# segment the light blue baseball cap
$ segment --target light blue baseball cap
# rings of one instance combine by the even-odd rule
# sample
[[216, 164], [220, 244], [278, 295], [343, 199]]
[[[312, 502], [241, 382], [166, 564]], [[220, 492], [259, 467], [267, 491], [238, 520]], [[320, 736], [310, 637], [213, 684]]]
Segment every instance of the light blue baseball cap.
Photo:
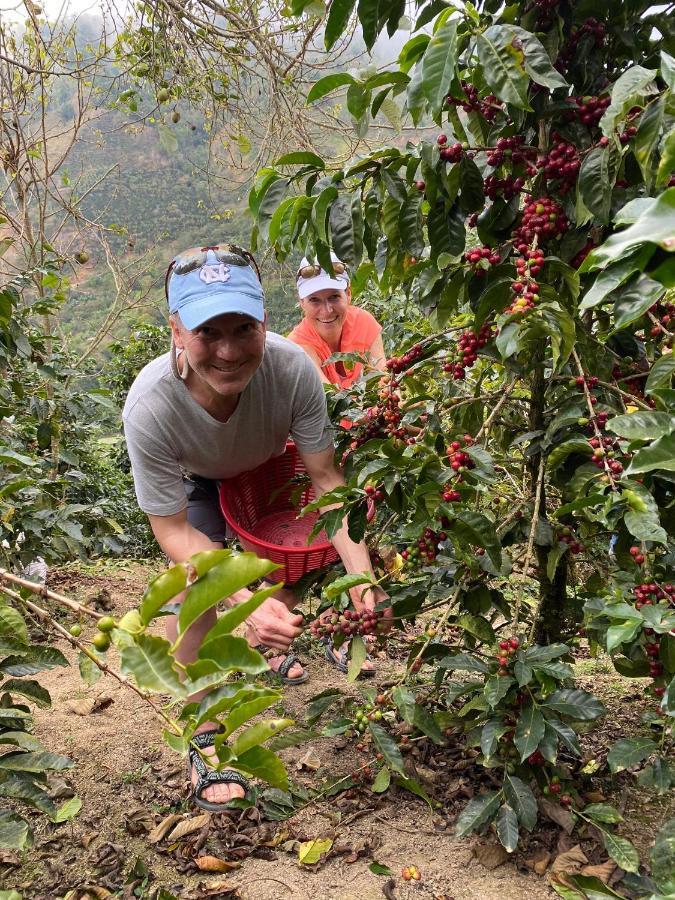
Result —
[[178, 313], [185, 329], [194, 330], [212, 318], [229, 313], [236, 313], [249, 316], [260, 322], [265, 320], [264, 294], [260, 281], [254, 269], [243, 255], [239, 255], [229, 248], [215, 246], [188, 251], [174, 258], [168, 274], [167, 296], [170, 313]]

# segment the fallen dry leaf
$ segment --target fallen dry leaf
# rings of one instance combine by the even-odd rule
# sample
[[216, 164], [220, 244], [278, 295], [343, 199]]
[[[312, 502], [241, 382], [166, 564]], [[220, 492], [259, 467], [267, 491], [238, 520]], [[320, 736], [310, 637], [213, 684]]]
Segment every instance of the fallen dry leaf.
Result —
[[199, 830], [209, 823], [211, 817], [209, 812], [192, 818], [183, 820], [172, 830], [167, 839], [171, 841], [175, 841]]
[[90, 845], [99, 835], [99, 831], [90, 831], [81, 835], [80, 839], [80, 843], [86, 850]]
[[567, 834], [571, 834], [575, 826], [575, 821], [571, 813], [558, 804], [541, 797], [538, 800], [538, 806], [543, 815], [560, 826]]
[[551, 853], [543, 848], [538, 848], [533, 854], [533, 856], [524, 861], [526, 866], [537, 874], [542, 876], [545, 872], [551, 859]]
[[584, 793], [584, 799], [589, 803], [600, 803], [605, 802], [606, 798], [604, 794], [600, 791], [589, 791]]
[[583, 866], [588, 864], [588, 860], [579, 845], [576, 845], [569, 850], [557, 856], [551, 865], [548, 875], [549, 880], [557, 881], [563, 884], [568, 884], [564, 876], [568, 874], [577, 874]]
[[73, 713], [80, 716], [87, 716], [105, 709], [114, 702], [112, 697], [105, 695], [101, 695], [95, 698], [86, 698], [76, 701], [70, 701], [67, 708]]
[[233, 883], [225, 879], [218, 879], [205, 882], [201, 882], [197, 885], [196, 892], [190, 896], [197, 900], [208, 900], [208, 898], [217, 898], [217, 900], [240, 900], [241, 894], [238, 887]]
[[310, 771], [317, 771], [321, 766], [321, 762], [318, 756], [314, 750], [309, 749], [296, 765], [296, 769], [299, 771], [306, 769]]
[[159, 843], [165, 836], [177, 823], [183, 821], [183, 816], [176, 814], [171, 814], [165, 818], [151, 830], [148, 836], [149, 843], [154, 844]]
[[606, 884], [609, 884], [611, 878], [617, 867], [615, 862], [609, 859], [603, 863], [596, 865], [590, 865], [584, 866], [581, 870], [581, 874], [585, 876], [597, 877]]
[[206, 855], [195, 858], [194, 862], [201, 871], [212, 872], [228, 872], [240, 868], [241, 863], [235, 862], [229, 862], [214, 856]]
[[152, 814], [147, 808], [140, 806], [134, 806], [125, 814], [125, 827], [128, 833], [135, 836], [152, 831], [154, 822]]
[[489, 870], [495, 869], [504, 863], [508, 858], [508, 853], [502, 845], [494, 843], [484, 844], [478, 843], [472, 849], [472, 853], [476, 858], [479, 863]]
[[7, 849], [2, 848], [0, 851], [0, 864], [10, 866], [17, 867], [21, 865], [21, 860], [17, 853]]

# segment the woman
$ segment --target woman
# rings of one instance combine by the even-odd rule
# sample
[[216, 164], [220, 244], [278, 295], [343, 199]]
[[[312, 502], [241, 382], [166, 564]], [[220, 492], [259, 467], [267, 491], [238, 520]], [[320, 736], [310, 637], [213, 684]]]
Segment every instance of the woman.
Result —
[[385, 355], [381, 335], [381, 326], [371, 314], [364, 310], [351, 305], [351, 293], [349, 277], [346, 266], [331, 252], [334, 275], [330, 275], [318, 264], [309, 263], [307, 259], [303, 259], [297, 274], [297, 288], [304, 319], [288, 335], [289, 339], [303, 348], [317, 366], [322, 380], [342, 388], [348, 388], [361, 377], [364, 367], [362, 363], [345, 364], [341, 361], [327, 363], [328, 358], [337, 353], [359, 353], [367, 359], [367, 368], [384, 372]]

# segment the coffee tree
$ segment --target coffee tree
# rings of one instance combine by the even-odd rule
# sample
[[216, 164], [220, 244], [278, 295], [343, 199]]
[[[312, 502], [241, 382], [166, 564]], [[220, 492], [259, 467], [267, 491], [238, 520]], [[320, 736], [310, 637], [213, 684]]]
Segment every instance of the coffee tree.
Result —
[[[259, 172], [250, 196], [255, 242], [271, 244], [279, 258], [306, 252], [331, 271], [330, 248], [353, 268], [353, 291], [374, 302], [393, 350], [385, 375], [328, 396], [336, 420], [352, 420], [338, 435], [348, 484], [329, 497], [347, 508], [353, 537], [366, 533], [366, 499], [376, 497], [377, 516], [368, 531], [374, 551], [389, 561], [385, 581], [398, 623], [432, 612], [431, 623], [410, 653], [405, 681], [341, 721], [342, 731], [371, 736], [389, 772], [403, 777], [400, 724], [441, 743], [459, 729], [490, 773], [490, 789], [476, 796], [459, 818], [462, 835], [492, 822], [503, 845], [513, 851], [521, 829], [533, 829], [542, 799], [598, 826], [610, 856], [626, 871], [637, 872], [637, 852], [611, 829], [619, 814], [606, 805], [582, 807], [576, 724], [599, 719], [604, 707], [592, 694], [574, 687], [570, 642], [584, 628], [593, 651], [603, 647], [622, 676], [647, 678], [646, 738], [626, 738], [612, 748], [608, 761], [612, 772], [649, 760], [639, 777], [664, 792], [675, 778], [667, 763], [675, 711], [675, 587], [673, 463], [675, 448], [673, 260], [675, 241], [673, 24], [643, 2], [525, 2], [506, 5], [489, 0], [457, 9], [421, 2], [412, 36], [402, 48], [396, 66], [361, 78], [344, 71], [322, 78], [309, 90], [308, 103], [320, 103], [346, 87], [346, 110], [360, 134], [375, 122], [384, 102], [396, 102], [417, 131], [340, 168], [307, 151], [290, 152]], [[357, 7], [366, 44], [396, 29], [403, 7], [396, 1]], [[356, 5], [333, 2], [326, 19], [326, 41], [334, 40]], [[333, 509], [322, 518], [330, 534], [342, 514]]]

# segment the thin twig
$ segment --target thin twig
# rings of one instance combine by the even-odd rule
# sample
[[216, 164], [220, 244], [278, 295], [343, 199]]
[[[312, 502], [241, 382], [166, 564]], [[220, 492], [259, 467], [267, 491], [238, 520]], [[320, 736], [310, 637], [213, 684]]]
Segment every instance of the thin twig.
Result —
[[[529, 565], [534, 543], [539, 516], [539, 511], [544, 479], [545, 467], [545, 459], [542, 453], [540, 458], [532, 518], [525, 558], [522, 568], [521, 579], [526, 580], [528, 576]], [[514, 608], [513, 627], [514, 633], [518, 626], [521, 602], [521, 593], [517, 592]]]
[[0, 569], [0, 579], [7, 581], [29, 590], [34, 593], [42, 597], [53, 601], [79, 614], [84, 614], [96, 619], [101, 619], [105, 615], [96, 611], [87, 606], [56, 593], [50, 590], [44, 585], [33, 582], [15, 575], [4, 569]]

